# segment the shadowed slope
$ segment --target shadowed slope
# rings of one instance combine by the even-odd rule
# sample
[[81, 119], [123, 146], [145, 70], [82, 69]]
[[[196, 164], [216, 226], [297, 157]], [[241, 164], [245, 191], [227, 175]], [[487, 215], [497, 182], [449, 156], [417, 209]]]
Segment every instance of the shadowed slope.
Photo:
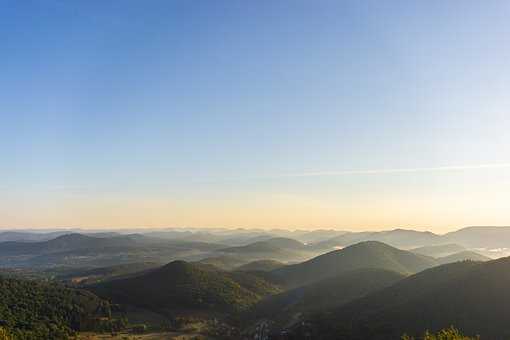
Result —
[[372, 268], [383, 269], [403, 274], [412, 274], [436, 265], [435, 259], [394, 248], [381, 242], [369, 241], [364, 242], [339, 250], [330, 252], [302, 263], [285, 267], [271, 272], [276, 277], [291, 286], [299, 286], [314, 282], [352, 270], [367, 268]]

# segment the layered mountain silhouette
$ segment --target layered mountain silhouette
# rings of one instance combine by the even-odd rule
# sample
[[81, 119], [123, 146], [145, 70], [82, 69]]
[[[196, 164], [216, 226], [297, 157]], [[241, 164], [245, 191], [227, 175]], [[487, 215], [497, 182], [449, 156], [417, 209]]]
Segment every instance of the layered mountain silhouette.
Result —
[[165, 263], [177, 256], [182, 256], [207, 253], [223, 247], [219, 245], [200, 242], [173, 240], [163, 240], [138, 234], [134, 234], [108, 237], [96, 237], [74, 233], [60, 236], [47, 241], [37, 242], [0, 242], [0, 265], [13, 266], [66, 266], [99, 267], [134, 262], [156, 262]]
[[441, 242], [441, 236], [427, 231], [420, 231], [401, 229], [395, 229], [395, 230], [376, 232], [351, 232], [326, 240], [317, 243], [312, 246], [318, 249], [328, 249], [345, 247], [357, 243], [367, 241], [379, 241], [390, 245], [396, 247], [408, 249], [428, 245], [433, 245]]

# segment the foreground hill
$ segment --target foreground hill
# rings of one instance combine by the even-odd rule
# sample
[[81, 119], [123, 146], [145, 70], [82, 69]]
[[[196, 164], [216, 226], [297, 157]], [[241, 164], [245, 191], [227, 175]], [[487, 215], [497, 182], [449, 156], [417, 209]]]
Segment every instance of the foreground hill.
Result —
[[506, 339], [510, 337], [508, 326], [510, 319], [507, 309], [510, 304], [510, 295], [508, 289], [510, 282], [510, 257], [483, 263], [466, 261], [441, 266], [427, 270], [407, 278], [385, 289], [368, 295], [332, 312], [320, 314], [310, 320], [308, 330], [298, 330], [296, 339], [301, 339], [304, 334], [312, 333], [315, 337], [325, 339], [398, 339], [401, 334], [419, 335], [424, 329], [435, 331], [453, 325], [468, 334], [479, 334], [483, 340]]
[[189, 263], [182, 261], [174, 261], [160, 268], [136, 277], [106, 282], [90, 288], [101, 297], [112, 299], [114, 302], [127, 304], [149, 309], [155, 311], [202, 311], [233, 312], [243, 310], [259, 301], [262, 297], [279, 292], [279, 288], [256, 276], [245, 273], [237, 272], [231, 273], [218, 270], [211, 266]]
[[343, 249], [330, 252], [302, 263], [288, 266], [271, 272], [272, 275], [286, 284], [295, 287], [304, 285], [353, 270], [367, 268], [385, 269], [406, 275], [418, 272], [436, 265], [436, 263], [434, 259], [395, 248], [381, 242], [369, 241], [356, 244]]
[[334, 308], [378, 290], [389, 286], [404, 278], [404, 275], [391, 271], [380, 269], [359, 269], [357, 270], [349, 271], [333, 277], [322, 280], [316, 283], [290, 290], [276, 295], [270, 296], [256, 305], [252, 311], [252, 318], [268, 318], [276, 321], [280, 325], [284, 325], [293, 320], [297, 320], [300, 314]]
[[14, 339], [66, 339], [73, 331], [84, 330], [106, 330], [115, 329], [115, 322], [109, 317], [111, 313], [109, 303], [86, 291], [66, 288], [52, 283], [0, 278], [0, 326], [12, 334]]

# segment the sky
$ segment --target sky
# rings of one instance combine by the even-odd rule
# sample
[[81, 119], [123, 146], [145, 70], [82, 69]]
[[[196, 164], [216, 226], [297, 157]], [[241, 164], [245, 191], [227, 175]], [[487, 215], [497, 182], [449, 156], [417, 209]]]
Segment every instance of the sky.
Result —
[[277, 0], [245, 1], [102, 1], [32, 1], [0, 0], [0, 228], [68, 227], [185, 227], [334, 228], [352, 230], [377, 230], [403, 227], [441, 232], [473, 225], [510, 225], [510, 95], [510, 2], [504, 1], [329, 1]]

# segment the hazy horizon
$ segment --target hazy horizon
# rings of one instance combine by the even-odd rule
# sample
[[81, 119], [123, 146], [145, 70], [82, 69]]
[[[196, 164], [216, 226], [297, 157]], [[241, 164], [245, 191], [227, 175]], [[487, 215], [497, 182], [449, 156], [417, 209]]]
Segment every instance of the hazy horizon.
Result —
[[128, 226], [114, 226], [110, 227], [100, 226], [93, 227], [81, 226], [25, 227], [4, 227], [0, 226], [0, 232], [10, 231], [31, 232], [43, 232], [63, 231], [106, 232], [110, 231], [113, 232], [117, 231], [122, 232], [141, 232], [171, 230], [194, 231], [204, 232], [209, 231], [227, 230], [230, 231], [240, 230], [253, 231], [277, 231], [304, 232], [325, 230], [352, 232], [382, 232], [400, 230], [423, 232], [431, 232], [438, 235], [441, 235], [460, 230], [470, 228], [510, 228], [510, 226], [502, 225], [488, 225], [486, 226], [469, 226], [447, 227], [443, 228], [441, 232], [436, 231], [430, 228], [424, 227], [414, 227], [410, 226], [402, 227], [360, 228], [323, 227], [260, 227], [234, 226], [230, 227], [214, 226], [195, 226], [162, 226], [158, 227]]

